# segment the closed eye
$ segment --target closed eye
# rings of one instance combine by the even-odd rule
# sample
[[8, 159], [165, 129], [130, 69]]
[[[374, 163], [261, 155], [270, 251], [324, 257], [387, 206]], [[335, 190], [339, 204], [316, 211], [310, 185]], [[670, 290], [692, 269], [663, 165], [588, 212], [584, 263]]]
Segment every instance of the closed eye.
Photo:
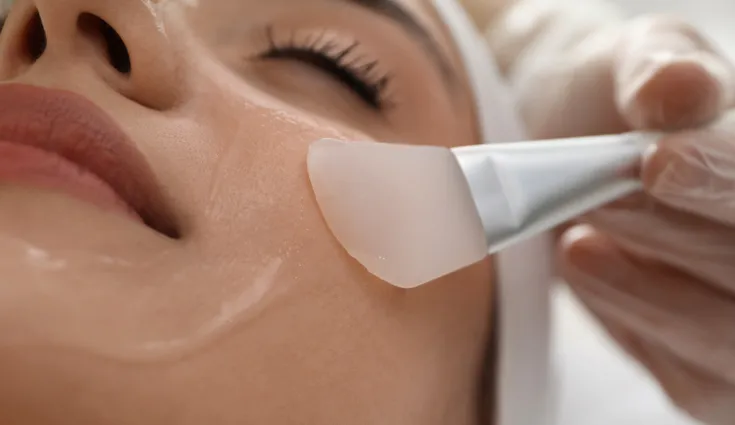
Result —
[[390, 81], [389, 75], [376, 75], [378, 61], [366, 61], [359, 57], [355, 58], [353, 53], [358, 49], [360, 43], [354, 42], [346, 47], [338, 48], [337, 42], [327, 40], [322, 36], [313, 41], [307, 39], [299, 41], [292, 37], [287, 44], [279, 44], [274, 38], [272, 28], [268, 28], [269, 49], [258, 56], [262, 59], [295, 60], [311, 66], [324, 72], [349, 89], [366, 104], [371, 108], [379, 111], [386, 109], [387, 103], [384, 96], [386, 88]]

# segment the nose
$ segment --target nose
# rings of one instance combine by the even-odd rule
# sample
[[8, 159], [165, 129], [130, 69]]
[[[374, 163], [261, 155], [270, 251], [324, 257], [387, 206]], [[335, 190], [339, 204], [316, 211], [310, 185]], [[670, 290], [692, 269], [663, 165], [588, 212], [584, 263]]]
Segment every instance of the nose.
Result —
[[66, 75], [80, 85], [100, 82], [128, 98], [146, 107], [158, 110], [168, 109], [175, 105], [181, 90], [180, 67], [172, 40], [164, 25], [164, 17], [157, 14], [154, 0], [17, 0], [10, 12], [0, 36], [0, 77], [4, 80], [18, 80], [32, 83], [37, 79], [48, 79], [50, 75]]

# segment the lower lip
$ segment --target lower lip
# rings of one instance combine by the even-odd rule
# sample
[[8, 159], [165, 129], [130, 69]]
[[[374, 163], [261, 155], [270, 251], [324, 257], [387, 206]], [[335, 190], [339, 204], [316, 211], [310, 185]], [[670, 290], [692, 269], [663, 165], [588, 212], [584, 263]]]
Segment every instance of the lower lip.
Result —
[[58, 155], [28, 146], [7, 142], [0, 141], [0, 185], [7, 184], [24, 185], [64, 193], [75, 198], [95, 205], [103, 209], [121, 212], [137, 220], [142, 221], [139, 216], [108, 184], [92, 173]]

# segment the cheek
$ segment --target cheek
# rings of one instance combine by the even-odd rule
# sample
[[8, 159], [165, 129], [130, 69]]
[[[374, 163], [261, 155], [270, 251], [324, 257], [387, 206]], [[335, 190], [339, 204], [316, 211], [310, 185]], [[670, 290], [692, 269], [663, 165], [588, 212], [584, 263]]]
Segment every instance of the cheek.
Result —
[[187, 241], [186, 255], [200, 276], [206, 270], [206, 280], [225, 289], [253, 285], [254, 267], [265, 268], [278, 264], [274, 296], [295, 297], [316, 302], [327, 302], [334, 297], [346, 305], [366, 287], [376, 288], [375, 297], [388, 296], [392, 289], [378, 282], [347, 255], [332, 235], [322, 217], [311, 187], [306, 166], [306, 159], [310, 143], [322, 138], [367, 139], [365, 135], [355, 131], [345, 130], [307, 116], [232, 101], [231, 106], [218, 110], [209, 109], [211, 122], [203, 125], [214, 129], [209, 137], [214, 143], [203, 151], [203, 170], [188, 189], [191, 194], [192, 233]]
[[[191, 217], [191, 229], [180, 257], [180, 275], [174, 304], [190, 303], [199, 310], [206, 306], [207, 318], [223, 316], [230, 325], [207, 340], [208, 348], [168, 371], [167, 390], [175, 388], [175, 398], [192, 401], [186, 406], [201, 406], [200, 394], [190, 389], [196, 387], [215, 399], [216, 410], [226, 416], [250, 415], [253, 423], [283, 423], [281, 401], [289, 400], [289, 410], [325, 412], [352, 401], [380, 399], [389, 406], [395, 394], [384, 390], [391, 387], [399, 394], [412, 392], [419, 388], [439, 388], [435, 382], [453, 382], [477, 372], [487, 334], [491, 298], [490, 271], [487, 263], [475, 265], [416, 292], [404, 292], [374, 278], [344, 252], [324, 223], [309, 182], [305, 161], [310, 143], [320, 138], [369, 139], [363, 134], [314, 120], [311, 116], [292, 114], [243, 102], [241, 98], [256, 100], [251, 92], [236, 98], [209, 93], [191, 114], [207, 134], [199, 139], [186, 136], [196, 154], [175, 162], [188, 166], [179, 170], [187, 177], [187, 187], [177, 187]], [[264, 269], [271, 278], [264, 292], [259, 292]], [[249, 295], [242, 311], [231, 302], [243, 299], [240, 294]], [[243, 413], [242, 400], [249, 400], [255, 408]], [[361, 382], [360, 388], [343, 388], [346, 382]], [[183, 311], [178, 317], [192, 318], [192, 312]], [[310, 383], [305, 396], [301, 383]]]
[[288, 257], [307, 243], [312, 247], [327, 244], [332, 240], [322, 219], [312, 191], [307, 172], [306, 161], [309, 145], [320, 138], [365, 138], [357, 133], [350, 135], [327, 125], [312, 122], [310, 118], [262, 108], [250, 107], [234, 112], [238, 119], [216, 127], [219, 150], [210, 162], [212, 166], [205, 172], [199, 185], [201, 202], [196, 205], [196, 226], [193, 239], [209, 255], [221, 255], [225, 252], [247, 258], [251, 255]]

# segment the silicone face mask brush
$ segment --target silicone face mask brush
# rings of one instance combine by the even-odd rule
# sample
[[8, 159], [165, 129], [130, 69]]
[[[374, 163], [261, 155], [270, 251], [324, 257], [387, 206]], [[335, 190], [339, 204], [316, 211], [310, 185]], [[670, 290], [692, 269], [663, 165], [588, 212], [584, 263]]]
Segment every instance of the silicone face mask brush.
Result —
[[401, 287], [412, 287], [483, 259], [487, 254], [487, 247], [481, 221], [459, 164], [450, 149], [434, 147], [322, 140], [312, 145], [308, 159], [308, 166], [311, 182], [323, 215], [332, 232], [348, 252], [372, 273], [381, 279]]
[[532, 236], [640, 189], [638, 170], [643, 153], [658, 137], [654, 135], [630, 134], [546, 141], [471, 146], [452, 149], [369, 142], [350, 142], [322, 139], [311, 146], [307, 163], [312, 186], [323, 215], [332, 232], [348, 252], [370, 272], [386, 282], [402, 288], [413, 288], [468, 266], [513, 243]]

